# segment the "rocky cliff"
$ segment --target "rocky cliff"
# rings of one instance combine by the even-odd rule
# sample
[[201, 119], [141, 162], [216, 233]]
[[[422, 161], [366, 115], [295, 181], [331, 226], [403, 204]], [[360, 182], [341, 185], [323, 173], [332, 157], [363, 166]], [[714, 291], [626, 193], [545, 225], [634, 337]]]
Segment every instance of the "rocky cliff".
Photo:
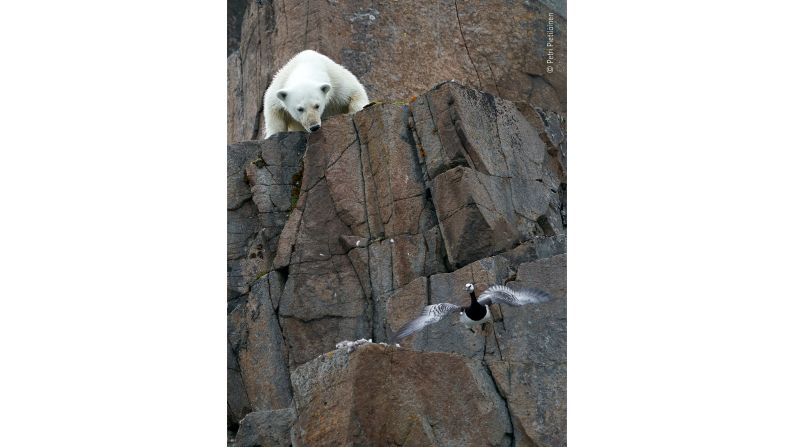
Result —
[[[295, 54], [303, 49], [313, 49], [327, 55], [348, 68], [360, 79], [372, 100], [406, 100], [443, 81], [452, 79], [512, 102], [533, 126], [542, 130], [540, 136], [551, 150], [565, 152], [567, 32], [565, 0], [484, 1], [448, 0], [429, 2], [421, 0], [384, 0], [363, 2], [352, 0], [311, 0], [295, 2], [259, 0], [249, 1], [239, 26], [239, 0], [229, 0], [229, 48], [232, 52], [228, 59], [228, 143], [259, 138], [262, 128], [262, 97], [275, 72]], [[553, 52], [553, 64], [548, 64], [550, 48]]]
[[[548, 77], [535, 54], [536, 27], [555, 3], [507, 2], [486, 9], [469, 2], [376, 2], [364, 9], [341, 0], [288, 6], [278, 2], [251, 2], [242, 21], [241, 44], [229, 57], [228, 236], [228, 425], [237, 445], [485, 445], [558, 446], [566, 444], [566, 352], [564, 72]], [[355, 114], [330, 118], [318, 134], [284, 133], [259, 141], [261, 97], [274, 70], [295, 52], [306, 47], [325, 52], [358, 74], [376, 103]], [[404, 340], [400, 347], [378, 345], [430, 302], [466, 303], [463, 285], [470, 281], [478, 286], [518, 283], [543, 288], [556, 298], [544, 305], [510, 308], [494, 306], [496, 321], [475, 335], [450, 318]], [[334, 348], [337, 341], [363, 339], [374, 341], [351, 352]], [[451, 77], [460, 81], [434, 83]]]

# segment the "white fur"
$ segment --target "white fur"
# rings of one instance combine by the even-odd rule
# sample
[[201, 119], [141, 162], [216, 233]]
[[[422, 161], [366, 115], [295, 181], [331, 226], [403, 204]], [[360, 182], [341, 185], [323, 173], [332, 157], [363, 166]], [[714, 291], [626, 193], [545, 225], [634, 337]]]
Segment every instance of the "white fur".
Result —
[[[337, 114], [354, 113], [362, 109], [369, 101], [366, 91], [355, 75], [326, 56], [311, 50], [306, 50], [299, 53], [283, 66], [274, 77], [264, 96], [265, 139], [278, 132], [295, 131], [308, 131], [310, 127], [321, 125], [321, 120]], [[281, 99], [278, 94], [280, 91], [285, 98]]]

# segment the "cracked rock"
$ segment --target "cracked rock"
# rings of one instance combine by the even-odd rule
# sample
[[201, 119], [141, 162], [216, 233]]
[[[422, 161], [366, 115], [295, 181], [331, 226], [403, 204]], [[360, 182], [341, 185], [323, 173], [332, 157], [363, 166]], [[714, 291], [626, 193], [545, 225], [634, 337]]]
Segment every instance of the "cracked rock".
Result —
[[[294, 446], [378, 445], [433, 446], [511, 446], [512, 433], [507, 408], [484, 364], [457, 355], [445, 353], [421, 353], [378, 344], [364, 344], [350, 354], [343, 349], [324, 354], [296, 369], [292, 375], [298, 417], [292, 429]], [[467, 418], [477, 420], [477, 424], [464, 423]]]
[[[539, 126], [526, 118], [514, 103], [454, 82], [443, 82], [408, 104], [374, 104], [355, 114], [331, 117], [316, 134], [282, 133], [265, 140], [228, 145], [228, 197], [228, 409], [231, 432], [247, 413], [281, 410], [295, 404], [297, 421], [290, 434], [293, 445], [395, 444], [406, 445], [515, 445], [556, 446], [565, 444], [565, 276], [564, 175]], [[550, 291], [556, 299], [542, 305], [514, 308], [491, 306], [495, 321], [471, 333], [452, 316], [404, 340], [401, 352], [379, 345], [427, 305], [441, 302], [468, 303], [463, 284], [474, 283], [477, 294], [492, 284], [509, 284], [513, 280]], [[425, 367], [433, 372], [437, 362], [452, 371], [454, 381], [468, 385], [479, 398], [475, 411], [489, 421], [484, 433], [456, 433], [435, 400], [460, 411], [473, 405], [454, 395], [443, 398], [411, 373]], [[385, 384], [403, 380], [420, 390], [409, 398], [394, 394]], [[349, 354], [333, 351], [337, 340], [372, 340]], [[379, 410], [364, 398], [367, 388], [372, 399], [387, 410]], [[394, 365], [408, 368], [408, 372], [394, 371]]]

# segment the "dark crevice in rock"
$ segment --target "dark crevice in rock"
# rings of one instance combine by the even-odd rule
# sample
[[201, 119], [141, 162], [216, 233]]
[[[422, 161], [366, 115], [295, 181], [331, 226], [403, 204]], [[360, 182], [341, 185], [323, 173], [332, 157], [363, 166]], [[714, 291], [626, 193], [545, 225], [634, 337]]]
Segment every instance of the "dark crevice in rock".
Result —
[[250, 197], [248, 198], [243, 200], [236, 204], [231, 207], [227, 207], [227, 211], [235, 211], [239, 210], [249, 203], [247, 202], [252, 202], [252, 198]]
[[482, 89], [483, 85], [482, 80], [477, 69], [477, 67], [469, 51], [461, 24], [457, 1], [455, 1], [454, 4], [456, 17], [461, 38], [468, 57], [475, 71], [475, 73], [479, 82], [479, 88]]
[[[413, 106], [407, 106], [405, 109], [407, 113], [405, 123], [407, 127], [404, 140], [411, 146], [413, 155], [415, 156], [422, 173], [422, 179], [426, 201], [430, 208], [432, 219], [431, 223], [439, 228], [438, 234], [441, 247], [441, 260], [443, 264], [444, 271], [448, 272], [453, 270], [447, 254], [446, 245], [442, 231], [440, 231], [440, 219], [433, 198], [432, 192], [429, 185], [430, 179], [423, 153], [421, 139], [416, 128], [416, 124], [415, 117], [413, 113]], [[429, 105], [430, 98], [427, 96], [429, 115], [433, 124], [433, 128], [437, 130]], [[428, 254], [430, 253], [428, 248]]]
[[563, 227], [567, 229], [567, 183], [561, 183], [559, 188], [560, 206], [560, 212], [562, 220]]
[[491, 77], [498, 96], [502, 98], [502, 94], [499, 88], [498, 82], [491, 66], [490, 62], [486, 56], [484, 59], [486, 63], [491, 74]]
[[231, 313], [237, 306], [244, 304], [247, 299], [247, 294], [243, 293], [239, 295], [229, 299], [227, 302], [227, 314]]
[[552, 237], [556, 234], [553, 227], [550, 222], [546, 215], [538, 216], [537, 223], [543, 231], [544, 236], [548, 237]]
[[[342, 158], [349, 148], [358, 143], [360, 147], [357, 130], [356, 133], [356, 139], [349, 144], [345, 146], [345, 147], [334, 160], [329, 163], [325, 166], [324, 171], [328, 171]], [[353, 125], [355, 128], [355, 124], [353, 120]]]
[[[227, 417], [227, 430], [232, 440], [236, 435], [239, 429], [240, 424], [238, 423], [241, 421], [237, 421]], [[227, 414], [232, 414], [231, 406], [227, 401]]]
[[[483, 360], [484, 369], [488, 376], [490, 378], [495, 389], [502, 400], [507, 412], [508, 417], [507, 419], [509, 423], [510, 427], [510, 431], [507, 435], [509, 438], [511, 447], [515, 447], [516, 438], [515, 433], [515, 427], [513, 423], [513, 417], [507, 397], [504, 395], [503, 391], [499, 386], [494, 376], [489, 363]], [[495, 337], [495, 330], [494, 335]]]
[[247, 2], [247, 0], [227, 0], [227, 56], [239, 48], [242, 31], [243, 18], [245, 17]]
[[[290, 394], [294, 402], [295, 391], [292, 384], [291, 377], [292, 372], [289, 367], [290, 363], [290, 351], [287, 349], [288, 341], [283, 329], [281, 322], [281, 318], [279, 314], [279, 306], [274, 306], [274, 313], [275, 317], [274, 319], [276, 323], [283, 342], [284, 365], [288, 373], [288, 382]], [[284, 286], [286, 283], [286, 275], [283, 279], [279, 293], [279, 302], [284, 290]], [[270, 282], [270, 277], [268, 277], [268, 287], [272, 303], [272, 285]]]
[[[356, 269], [354, 269], [365, 296], [367, 298], [368, 312], [370, 320], [370, 339], [375, 340], [376, 304], [375, 289], [373, 288], [371, 274], [372, 270], [371, 261], [371, 257], [369, 249], [369, 242], [365, 248], [367, 251], [367, 279], [369, 282], [369, 296], [367, 296], [366, 291]], [[373, 235], [372, 227], [369, 220], [370, 214], [368, 208], [367, 192], [363, 161], [364, 153], [358, 127], [354, 117], [351, 121], [356, 137], [355, 141], [350, 145], [357, 144], [359, 151], [359, 170], [361, 182], [361, 189], [364, 196], [363, 204], [364, 210], [364, 215], [367, 226], [367, 233], [371, 239]], [[348, 252], [348, 255], [353, 249], [352, 247]]]
[[[465, 159], [457, 158], [452, 160], [446, 160], [445, 165], [446, 169], [438, 172], [431, 179], [429, 171], [425, 170], [426, 175], [425, 182], [428, 183], [436, 177], [444, 172], [451, 170], [459, 166], [468, 167]], [[433, 113], [433, 104], [430, 95], [425, 96], [428, 111], [432, 124], [434, 133], [438, 136], [440, 130], [438, 126], [436, 118]], [[445, 149], [442, 139], [438, 137], [438, 142], [443, 151]], [[442, 83], [435, 87], [441, 87], [446, 84]]]
[[474, 150], [466, 132], [463, 121], [459, 115], [457, 108], [453, 107], [453, 101], [451, 98], [450, 100], [448, 112], [451, 123], [455, 131], [461, 149], [463, 149], [463, 154], [467, 163], [461, 163], [461, 165], [470, 167], [476, 171], [491, 175], [484, 166]]
[[277, 272], [283, 276], [285, 281], [285, 283], [289, 276], [290, 266], [289, 264], [288, 264], [284, 266], [273, 270]]
[[333, 315], [327, 314], [316, 317], [310, 318], [305, 318], [294, 315], [280, 315], [280, 318], [297, 320], [302, 323], [310, 323], [319, 321], [333, 319], [331, 320], [350, 319], [354, 319], [358, 317], [354, 316]]
[[258, 110], [255, 117], [254, 122], [251, 139], [257, 139], [261, 137], [264, 137], [264, 133], [261, 132], [261, 126], [263, 122], [264, 118], [263, 107], [264, 109], [264, 103]]
[[290, 184], [291, 188], [290, 201], [290, 212], [296, 207], [300, 194], [302, 184], [303, 180], [303, 173], [304, 169], [303, 158], [300, 159], [298, 171], [292, 176]]

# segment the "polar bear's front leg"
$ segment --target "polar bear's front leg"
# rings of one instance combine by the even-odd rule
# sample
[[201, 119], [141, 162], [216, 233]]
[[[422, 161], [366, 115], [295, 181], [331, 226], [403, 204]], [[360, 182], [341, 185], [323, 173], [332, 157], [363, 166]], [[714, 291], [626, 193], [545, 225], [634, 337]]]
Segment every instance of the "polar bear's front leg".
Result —
[[288, 131], [287, 124], [282, 115], [278, 110], [273, 110], [266, 107], [265, 114], [265, 140], [275, 133], [284, 132]]
[[369, 104], [369, 100], [365, 92], [356, 92], [351, 96], [350, 101], [348, 108], [350, 114], [355, 113], [361, 110], [368, 104]]

